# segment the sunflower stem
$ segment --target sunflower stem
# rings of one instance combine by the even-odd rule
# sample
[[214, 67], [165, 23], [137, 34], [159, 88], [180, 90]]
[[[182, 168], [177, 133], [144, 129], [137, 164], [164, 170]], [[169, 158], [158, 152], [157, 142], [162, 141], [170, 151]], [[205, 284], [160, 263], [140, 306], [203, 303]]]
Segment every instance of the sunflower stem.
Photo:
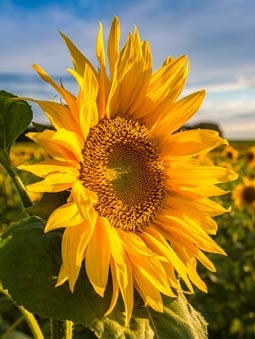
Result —
[[19, 195], [24, 208], [27, 208], [33, 205], [27, 193], [23, 183], [17, 173], [15, 169], [15, 168], [10, 165], [9, 157], [7, 151], [3, 149], [1, 149], [0, 154], [0, 162], [3, 166], [11, 178], [13, 183], [15, 186]]
[[73, 327], [73, 323], [70, 321], [69, 320], [63, 321], [51, 318], [51, 339], [72, 339]]
[[44, 339], [43, 333], [42, 332], [36, 319], [33, 314], [28, 311], [23, 307], [22, 306], [18, 306], [21, 312], [25, 318], [30, 328], [34, 338], [37, 339]]

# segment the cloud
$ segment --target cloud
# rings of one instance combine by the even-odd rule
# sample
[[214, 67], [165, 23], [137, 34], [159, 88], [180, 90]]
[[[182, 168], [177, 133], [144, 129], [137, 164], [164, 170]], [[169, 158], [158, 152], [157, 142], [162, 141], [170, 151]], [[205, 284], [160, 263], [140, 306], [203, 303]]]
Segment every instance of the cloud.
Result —
[[254, 0], [246, 0], [245, 7], [242, 0], [216, 0], [212, 2], [196, 1], [191, 2], [183, 0], [178, 2], [162, 0], [143, 0], [138, 2], [124, 1], [116, 7], [112, 1], [103, 3], [97, 2], [88, 6], [88, 2], [84, 3], [83, 7], [78, 7], [79, 2], [64, 1], [63, 5], [56, 1], [34, 9], [14, 6], [9, 2], [8, 11], [6, 6], [0, 5], [0, 20], [2, 28], [0, 32], [1, 50], [5, 50], [0, 56], [0, 71], [31, 71], [30, 66], [34, 61], [43, 64], [51, 71], [61, 72], [65, 69], [68, 58], [65, 48], [57, 33], [59, 29], [74, 39], [87, 56], [95, 61], [95, 39], [98, 27], [98, 21], [102, 20], [107, 31], [114, 15], [120, 16], [124, 36], [137, 24], [143, 39], [149, 40], [153, 51], [155, 68], [159, 66], [165, 57], [171, 54], [175, 55], [188, 54], [191, 60], [191, 75], [195, 82], [207, 82], [217, 77], [218, 81], [224, 78], [232, 79], [236, 76], [248, 75], [249, 71], [255, 71], [255, 47], [254, 40], [255, 22], [253, 16], [255, 5]]
[[55, 5], [46, 5], [45, 7], [32, 10], [13, 7], [11, 11], [11, 15], [6, 15], [4, 11], [0, 11], [0, 19], [1, 25], [4, 29], [0, 30], [1, 51], [0, 56], [0, 70], [3, 72], [12, 72], [29, 73], [33, 72], [31, 66], [34, 63], [39, 63], [49, 71], [55, 74], [62, 74], [68, 65], [70, 65], [69, 56], [66, 48], [58, 32], [60, 30], [67, 34], [73, 36], [74, 40], [82, 42], [86, 41], [85, 47], [87, 56], [94, 58], [95, 52], [95, 38], [98, 24], [92, 20], [83, 20], [76, 16], [66, 8], [62, 8]]
[[[34, 62], [39, 64], [50, 74], [56, 76], [57, 80], [64, 77], [66, 68], [71, 66], [69, 55], [65, 46], [58, 32], [60, 30], [69, 36], [96, 66], [95, 45], [99, 19], [103, 21], [106, 37], [113, 16], [118, 15], [121, 21], [122, 37], [122, 42], [129, 31], [133, 29], [133, 25], [137, 24], [142, 39], [148, 40], [151, 46], [155, 68], [159, 66], [168, 55], [178, 56], [184, 54], [190, 55], [191, 67], [185, 94], [204, 87], [208, 93], [205, 103], [195, 119], [211, 119], [222, 121], [223, 128], [230, 135], [239, 129], [246, 136], [246, 126], [251, 136], [255, 134], [255, 125], [253, 117], [255, 113], [254, 91], [255, 77], [255, 46], [254, 42], [255, 22], [253, 15], [255, 11], [255, 1], [247, 0], [244, 5], [243, 0], [218, 0], [207, 2], [200, 0], [189, 1], [159, 0], [124, 1], [116, 3], [112, 0], [102, 2], [80, 1], [38, 1], [35, 8], [18, 6], [14, 2], [5, 0], [0, 3], [0, 20], [1, 24], [0, 37], [1, 48], [0, 59], [0, 85], [4, 88], [9, 89], [16, 94], [41, 98], [50, 98], [56, 94], [46, 84], [27, 78], [12, 80], [2, 77], [8, 73], [29, 75], [34, 73], [31, 66]], [[71, 82], [67, 85], [73, 86]]]
[[[253, 89], [255, 92], [255, 75], [254, 75], [247, 77], [248, 76], [243, 76], [238, 78], [231, 81], [227, 80], [223, 80], [219, 82], [214, 81], [206, 85], [206, 89], [207, 93], [213, 94], [217, 93], [219, 94], [224, 93], [235, 92], [239, 91]], [[190, 91], [191, 90], [197, 90], [198, 86], [197, 85], [195, 86], [189, 86]]]

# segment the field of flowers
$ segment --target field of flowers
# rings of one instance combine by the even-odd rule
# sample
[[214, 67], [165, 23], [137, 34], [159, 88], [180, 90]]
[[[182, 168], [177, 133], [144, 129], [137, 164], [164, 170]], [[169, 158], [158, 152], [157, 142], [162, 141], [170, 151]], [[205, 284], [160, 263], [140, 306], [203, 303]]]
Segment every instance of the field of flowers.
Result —
[[[224, 196], [215, 198], [226, 208], [230, 207], [231, 211], [217, 218], [219, 229], [215, 240], [227, 253], [227, 257], [213, 255], [213, 260], [218, 272], [208, 272], [199, 267], [200, 272], [208, 287], [208, 295], [196, 290], [196, 294], [188, 297], [193, 307], [201, 313], [209, 324], [209, 338], [255, 338], [255, 301], [254, 296], [255, 274], [255, 148], [255, 141], [248, 142], [231, 142], [228, 147], [216, 149], [205, 161], [213, 162], [221, 166], [232, 168], [239, 173], [239, 178], [235, 181], [222, 186], [228, 193]], [[0, 234], [13, 222], [22, 218], [23, 214], [16, 191], [4, 169], [0, 167]], [[4, 295], [0, 295], [0, 336], [5, 332], [5, 338], [9, 338], [7, 334], [13, 331], [21, 336], [17, 338], [28, 338], [29, 331], [20, 310]], [[15, 167], [24, 162], [35, 162], [47, 157], [45, 153], [34, 144], [29, 142], [13, 144], [11, 155], [11, 162]], [[25, 185], [37, 179], [30, 174], [22, 171], [21, 176]], [[79, 338], [81, 334], [84, 329], [76, 328], [75, 338]], [[32, 201], [38, 201], [40, 197], [39, 193], [30, 196]]]

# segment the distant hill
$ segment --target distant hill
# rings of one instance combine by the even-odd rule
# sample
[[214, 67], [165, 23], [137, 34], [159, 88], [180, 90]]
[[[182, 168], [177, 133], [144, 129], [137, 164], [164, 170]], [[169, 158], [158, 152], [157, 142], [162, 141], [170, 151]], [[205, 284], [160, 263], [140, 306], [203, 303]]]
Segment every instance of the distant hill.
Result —
[[223, 132], [219, 125], [218, 124], [214, 122], [213, 122], [206, 121], [202, 122], [191, 125], [184, 126], [184, 129], [190, 130], [191, 129], [209, 129], [213, 130], [218, 131], [220, 136], [223, 137]]
[[[218, 131], [220, 136], [223, 137], [223, 132], [218, 124], [213, 122], [205, 121], [206, 122], [201, 122], [196, 124], [190, 125], [185, 125], [182, 129], [186, 130], [201, 129], [209, 129], [213, 130]], [[53, 127], [49, 125], [43, 125], [35, 123], [33, 123], [33, 126], [26, 129], [25, 132], [18, 137], [17, 142], [27, 142], [32, 140], [28, 138], [27, 139], [26, 135], [28, 132], [32, 132], [41, 131], [45, 129], [45, 128], [49, 129], [53, 129]]]

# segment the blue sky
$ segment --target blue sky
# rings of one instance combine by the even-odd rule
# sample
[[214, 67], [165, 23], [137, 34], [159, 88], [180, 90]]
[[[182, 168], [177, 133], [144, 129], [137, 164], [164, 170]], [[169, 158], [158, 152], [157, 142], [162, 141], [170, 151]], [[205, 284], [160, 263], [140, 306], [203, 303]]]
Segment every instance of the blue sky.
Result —
[[[142, 39], [150, 41], [155, 70], [168, 55], [178, 56], [184, 54], [189, 56], [191, 64], [190, 74], [184, 94], [203, 88], [208, 92], [203, 106], [190, 123], [201, 121], [211, 121], [219, 123], [226, 137], [231, 139], [248, 138], [255, 138], [255, 0], [216, 0], [212, 1], [198, 0], [168, 0], [113, 1], [81, 0], [43, 1], [1, 0], [0, 5], [0, 88], [21, 95], [45, 99], [53, 98], [55, 93], [35, 76], [31, 64], [38, 63], [57, 79], [65, 79], [66, 69], [71, 66], [69, 55], [58, 31], [62, 31], [71, 38], [89, 59], [96, 65], [95, 44], [99, 20], [103, 23], [106, 37], [114, 14], [120, 17], [123, 41], [129, 31], [133, 31], [133, 26], [137, 25]], [[42, 121], [43, 115], [35, 108], [35, 120]], [[70, 82], [66, 87], [75, 85]]]

